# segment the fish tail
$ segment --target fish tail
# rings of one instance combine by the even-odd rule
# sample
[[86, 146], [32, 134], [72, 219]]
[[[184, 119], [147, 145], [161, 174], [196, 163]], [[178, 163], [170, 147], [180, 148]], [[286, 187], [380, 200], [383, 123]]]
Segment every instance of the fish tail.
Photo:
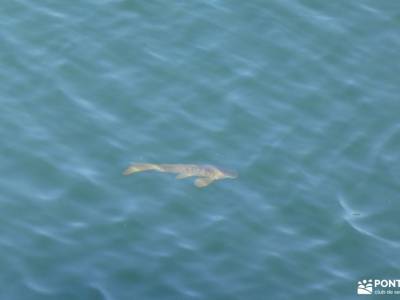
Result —
[[137, 163], [130, 165], [123, 173], [123, 175], [129, 175], [133, 173], [140, 172], [148, 170], [154, 170], [163, 171], [157, 164], [143, 163]]

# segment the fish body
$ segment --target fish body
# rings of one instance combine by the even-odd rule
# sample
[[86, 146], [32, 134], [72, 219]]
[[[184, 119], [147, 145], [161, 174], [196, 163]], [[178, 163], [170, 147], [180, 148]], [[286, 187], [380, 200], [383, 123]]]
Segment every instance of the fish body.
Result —
[[229, 178], [237, 178], [236, 172], [228, 171], [220, 169], [212, 165], [179, 164], [162, 164], [140, 163], [130, 165], [124, 172], [123, 175], [128, 175], [139, 172], [152, 170], [160, 172], [164, 172], [177, 174], [176, 178], [181, 179], [193, 176], [198, 177], [195, 181], [195, 185], [200, 188], [208, 185], [214, 181]]

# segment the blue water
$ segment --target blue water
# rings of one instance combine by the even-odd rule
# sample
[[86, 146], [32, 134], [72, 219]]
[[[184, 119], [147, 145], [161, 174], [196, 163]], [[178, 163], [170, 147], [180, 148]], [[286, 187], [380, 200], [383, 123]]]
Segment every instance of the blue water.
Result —
[[[357, 281], [364, 279], [399, 279], [400, 147], [400, 66], [399, 62], [400, 39], [400, 4], [396, 1], [161, 1], [36, 1], [20, 0], [3, 3], [0, 13], [0, 128], [1, 144], [0, 169], [0, 299], [352, 299], [357, 297]], [[124, 177], [121, 172], [132, 162], [211, 164], [238, 171], [238, 179], [218, 181], [203, 189], [195, 188], [192, 179], [176, 180], [173, 175], [150, 172]]]

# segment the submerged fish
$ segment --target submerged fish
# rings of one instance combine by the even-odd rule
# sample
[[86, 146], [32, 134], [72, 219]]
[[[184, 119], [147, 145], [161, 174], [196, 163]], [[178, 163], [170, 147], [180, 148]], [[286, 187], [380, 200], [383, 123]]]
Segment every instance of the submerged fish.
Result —
[[177, 174], [176, 178], [181, 179], [194, 176], [198, 177], [193, 184], [200, 188], [205, 187], [210, 184], [214, 181], [229, 178], [237, 178], [238, 174], [233, 171], [226, 171], [211, 165], [180, 164], [162, 164], [140, 163], [136, 163], [131, 165], [124, 171], [123, 175], [129, 175], [133, 173], [145, 171], [149, 170], [153, 170], [161, 172], [173, 173]]

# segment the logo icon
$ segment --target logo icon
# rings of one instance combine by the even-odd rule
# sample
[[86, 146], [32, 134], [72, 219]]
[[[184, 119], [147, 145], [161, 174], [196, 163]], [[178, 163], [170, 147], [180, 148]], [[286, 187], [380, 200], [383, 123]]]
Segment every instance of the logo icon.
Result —
[[373, 283], [372, 279], [366, 280], [365, 279], [361, 281], [358, 281], [357, 292], [358, 295], [371, 295], [373, 292]]

